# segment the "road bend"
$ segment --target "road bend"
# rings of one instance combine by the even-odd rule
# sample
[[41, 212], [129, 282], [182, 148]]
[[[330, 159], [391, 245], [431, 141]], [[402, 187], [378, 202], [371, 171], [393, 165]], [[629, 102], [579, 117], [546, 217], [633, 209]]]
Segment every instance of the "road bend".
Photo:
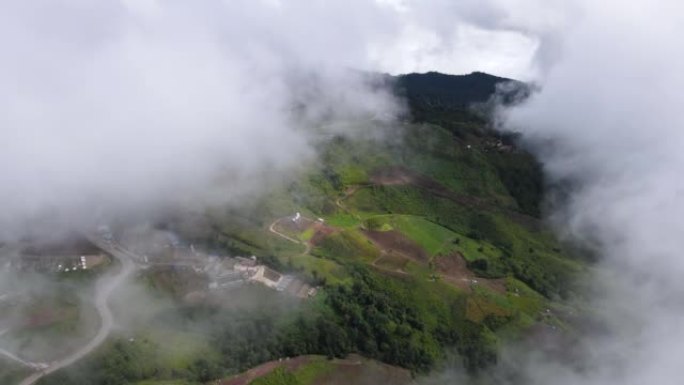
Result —
[[121, 264], [121, 269], [113, 275], [107, 275], [103, 276], [96, 282], [95, 297], [94, 303], [101, 320], [100, 326], [96, 334], [88, 343], [72, 353], [57, 361], [47, 364], [47, 367], [39, 371], [35, 372], [23, 380], [19, 385], [31, 385], [36, 383], [39, 379], [60, 369], [64, 368], [73, 364], [92, 352], [103, 343], [111, 332], [114, 322], [113, 316], [111, 310], [108, 306], [108, 300], [115, 289], [120, 285], [135, 271], [136, 267], [134, 261], [137, 256], [110, 241], [92, 236], [87, 237], [94, 244], [117, 259]]

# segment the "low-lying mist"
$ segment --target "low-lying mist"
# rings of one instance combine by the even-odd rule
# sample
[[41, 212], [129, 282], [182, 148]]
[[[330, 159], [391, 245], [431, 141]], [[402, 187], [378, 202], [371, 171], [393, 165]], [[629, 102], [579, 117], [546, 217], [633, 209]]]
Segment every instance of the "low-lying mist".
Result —
[[[681, 296], [684, 289], [681, 278], [684, 268], [681, 256], [684, 246], [680, 232], [684, 229], [681, 172], [684, 168], [682, 151], [684, 120], [678, 110], [682, 102], [684, 52], [676, 40], [681, 33], [683, 8], [677, 2], [663, 1], [633, 2], [576, 2], [582, 9], [582, 15], [557, 35], [560, 53], [541, 81], [542, 89], [521, 106], [505, 112], [504, 126], [521, 132], [544, 163], [546, 172], [554, 182], [569, 182], [573, 187], [564, 203], [549, 215], [560, 235], [592, 249], [600, 255], [592, 305], [596, 312], [594, 318], [605, 326], [603, 332], [586, 336], [580, 343], [580, 359], [570, 364], [550, 360], [548, 356], [526, 356], [525, 384], [674, 384], [680, 382], [680, 368], [684, 352], [681, 325], [684, 318]], [[522, 364], [518, 354], [516, 364]]]
[[202, 207], [216, 203], [239, 203], [286, 178], [304, 162], [314, 159], [321, 132], [357, 135], [345, 122], [376, 120], [390, 121], [403, 112], [402, 104], [392, 95], [391, 86], [363, 71], [396, 73], [433, 70], [468, 72], [479, 68], [503, 75], [535, 72], [524, 70], [537, 43], [532, 35], [511, 28], [522, 15], [520, 10], [510, 13], [498, 2], [452, 4], [439, 0], [430, 1], [358, 0], [341, 2], [257, 0], [185, 2], [174, 0], [108, 0], [99, 2], [34, 0], [0, 5], [1, 85], [0, 110], [3, 144], [0, 153], [0, 201], [4, 202], [0, 220], [0, 238], [15, 237], [28, 233], [53, 235], [55, 228], [89, 227], [116, 218], [147, 217], [170, 206]]
[[[0, 160], [0, 200], [4, 203], [0, 221], [3, 235], [35, 231], [42, 222], [50, 233], [54, 227], [92, 225], [120, 216], [145, 216], [169, 205], [202, 207], [207, 204], [236, 202], [269, 187], [315, 155], [315, 143], [323, 130], [335, 132], [340, 128], [331, 122], [393, 118], [401, 107], [385, 86], [346, 66], [362, 62], [363, 41], [340, 35], [339, 26], [325, 25], [335, 14], [336, 8], [316, 5], [305, 10], [262, 2], [154, 2], [105, 1], [100, 3], [35, 1], [3, 5], [0, 15], [3, 70], [0, 74], [0, 123], [4, 137]], [[349, 20], [352, 31], [361, 26]], [[303, 29], [315, 31], [315, 35], [304, 35]]]

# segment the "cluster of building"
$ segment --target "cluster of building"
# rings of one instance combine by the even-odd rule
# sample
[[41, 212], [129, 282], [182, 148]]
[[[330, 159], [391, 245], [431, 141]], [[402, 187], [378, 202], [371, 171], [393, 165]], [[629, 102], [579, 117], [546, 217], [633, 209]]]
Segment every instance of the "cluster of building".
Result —
[[209, 290], [215, 290], [236, 288], [248, 283], [257, 283], [280, 292], [283, 292], [301, 298], [308, 298], [316, 295], [317, 289], [309, 285], [303, 281], [291, 275], [284, 275], [264, 265], [258, 263], [257, 257], [253, 256], [249, 258], [239, 257], [226, 257], [220, 258], [211, 256], [205, 270], [210, 279]]
[[[167, 231], [152, 230], [135, 234], [135, 239], [131, 239], [131, 244], [125, 247], [138, 256], [137, 261], [144, 268], [159, 266], [171, 266], [179, 268], [190, 268], [197, 274], [205, 275], [208, 279], [208, 290], [213, 291], [235, 289], [247, 284], [260, 284], [277, 291], [301, 298], [307, 298], [315, 295], [318, 290], [295, 276], [282, 274], [263, 264], [259, 263], [256, 256], [246, 257], [236, 257], [209, 255], [196, 249], [192, 244], [188, 245], [183, 243], [175, 234]], [[301, 218], [301, 214], [297, 213], [292, 220]]]
[[[209, 291], [235, 289], [247, 284], [260, 284], [277, 291], [301, 298], [307, 298], [316, 295], [317, 289], [311, 286], [297, 277], [280, 273], [259, 262], [256, 256], [246, 257], [233, 257], [209, 255], [195, 249], [194, 245], [185, 245], [171, 232], [158, 230], [137, 232], [123, 242], [117, 241], [105, 225], [97, 229], [97, 238], [102, 240], [110, 246], [125, 249], [138, 265], [144, 269], [159, 266], [169, 266], [173, 268], [191, 269], [198, 275], [207, 276]], [[94, 254], [92, 255], [23, 255], [19, 258], [12, 259], [5, 265], [5, 269], [11, 269], [51, 273], [68, 273], [90, 269], [107, 261], [108, 257], [104, 254]]]
[[95, 254], [93, 255], [24, 255], [19, 258], [14, 259], [9, 262], [9, 268], [15, 269], [21, 271], [33, 271], [47, 273], [67, 273], [92, 268], [105, 262], [107, 259], [103, 254]]

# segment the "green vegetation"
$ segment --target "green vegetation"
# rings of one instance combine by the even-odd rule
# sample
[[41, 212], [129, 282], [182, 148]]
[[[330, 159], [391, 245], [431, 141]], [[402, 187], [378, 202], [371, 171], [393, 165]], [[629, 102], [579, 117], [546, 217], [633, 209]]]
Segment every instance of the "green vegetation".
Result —
[[[559, 295], [564, 297], [569, 295], [573, 278], [581, 269], [580, 264], [561, 255], [558, 243], [552, 238], [550, 234], [539, 229], [540, 225], [535, 218], [513, 213], [494, 207], [484, 206], [480, 208], [469, 207], [447, 198], [437, 197], [417, 187], [409, 186], [375, 186], [359, 190], [346, 204], [355, 210], [365, 212], [401, 214], [403, 218], [410, 217], [421, 217], [423, 222], [433, 223], [424, 227], [433, 231], [426, 231], [418, 226], [412, 226], [410, 222], [400, 221], [392, 226], [403, 230], [408, 237], [414, 240], [430, 251], [445, 245], [442, 241], [449, 238], [441, 227], [456, 233], [454, 240], [458, 239], [457, 249], [473, 263], [477, 259], [487, 260], [486, 264], [480, 263], [473, 266], [478, 273], [486, 277], [499, 277], [513, 275], [548, 297]], [[375, 222], [379, 219], [371, 217]]]
[[282, 367], [278, 367], [273, 371], [266, 375], [251, 382], [250, 381], [250, 385], [298, 385], [302, 384], [295, 375], [291, 373], [286, 371]]
[[441, 226], [429, 221], [422, 217], [407, 215], [384, 215], [370, 218], [366, 222], [369, 228], [381, 231], [396, 230], [402, 233], [422, 247], [432, 256], [439, 254], [447, 254], [450, 250], [454, 248], [453, 241], [458, 238], [457, 234]]
[[250, 380], [249, 384], [273, 384], [277, 385], [288, 384], [304, 385], [345, 384], [378, 384], [407, 385], [414, 382], [409, 372], [400, 368], [383, 364], [355, 355], [342, 359], [329, 360], [319, 355], [309, 355], [298, 357], [294, 359], [267, 363], [242, 374], [229, 378], [228, 383], [242, 383]]
[[317, 379], [333, 370], [334, 368], [330, 361], [324, 360], [320, 357], [315, 357], [317, 358], [312, 358], [310, 362], [306, 363], [303, 367], [299, 368], [294, 372], [295, 376], [300, 384], [305, 385], [311, 384]]
[[[42, 385], [140, 383], [149, 379], [198, 383], [234, 374], [271, 360], [310, 354], [340, 357], [355, 353], [422, 373], [434, 368], [455, 349], [468, 371], [475, 374], [497, 361], [497, 349], [503, 339], [521, 338], [527, 329], [539, 323], [563, 326], [563, 322], [544, 310], [573, 295], [575, 278], [585, 269], [582, 263], [567, 256], [539, 218], [544, 182], [539, 164], [528, 154], [514, 146], [513, 137], [491, 131], [482, 115], [468, 110], [467, 103], [485, 102], [501, 79], [482, 74], [452, 78], [443, 86], [443, 75], [429, 74], [403, 77], [398, 86], [404, 90], [414, 114], [413, 121], [386, 128], [388, 139], [333, 137], [319, 147], [320, 159], [249, 207], [215, 208], [201, 216], [170, 221], [165, 225], [193, 244], [219, 254], [254, 255], [278, 271], [293, 273], [321, 287], [317, 298], [301, 303], [275, 292], [261, 293], [254, 302], [260, 306], [227, 306], [209, 301], [189, 304], [172, 295], [178, 308], [162, 311], [153, 318], [156, 331], [142, 329], [133, 344], [124, 338], [113, 339], [87, 360], [42, 381]], [[279, 368], [251, 383], [259, 385], [308, 384], [329, 366], [325, 361], [293, 371]], [[269, 231], [272, 223], [295, 212], [314, 220], [322, 218], [317, 227], [294, 227], [283, 230], [291, 241]], [[163, 271], [154, 283], [181, 281], [179, 272]], [[150, 285], [161, 291], [173, 293], [180, 283]]]
[[348, 272], [339, 264], [332, 260], [317, 257], [310, 255], [299, 255], [288, 259], [288, 263], [292, 268], [292, 270], [298, 271], [309, 276], [316, 281], [323, 281], [323, 283], [333, 284], [337, 284], [349, 281], [350, 278]]
[[[398, 140], [351, 139], [337, 136], [320, 149], [320, 162], [280, 192], [272, 193], [258, 211], [240, 214], [261, 226], [246, 225], [244, 221], [223, 233], [229, 239], [244, 240], [250, 226], [254, 229], [249, 251], [261, 255], [273, 255], [307, 275], [326, 282], [325, 299], [318, 308], [318, 318], [303, 318], [305, 334], [288, 339], [303, 345], [286, 349], [287, 354], [322, 353], [337, 357], [352, 351], [419, 371], [427, 370], [444, 355], [445, 348], [455, 346], [462, 355], [466, 366], [473, 371], [493, 361], [499, 332], [511, 335], [540, 321], [539, 311], [548, 303], [572, 295], [574, 278], [584, 269], [581, 263], [564, 255], [559, 245], [539, 219], [544, 183], [540, 166], [531, 155], [515, 147], [515, 136], [490, 131], [481, 115], [469, 111], [468, 103], [485, 102], [502, 79], [479, 73], [464, 77], [446, 77], [436, 74], [402, 76], [398, 85], [408, 97], [415, 121], [397, 126], [390, 133]], [[321, 236], [309, 229], [295, 236], [314, 242], [311, 254], [295, 256], [272, 248], [272, 240], [262, 239], [264, 223], [297, 210], [312, 218], [321, 217], [336, 230]], [[450, 283], [470, 278], [441, 279], [435, 269], [440, 259], [455, 253], [463, 256], [471, 273], [483, 279], [501, 279], [502, 293], [482, 287], [466, 292]], [[372, 243], [362, 231], [395, 232], [425, 251], [429, 261], [408, 260], [400, 254], [385, 255], [383, 250], [393, 246]], [[317, 330], [327, 337], [324, 341], [304, 341]], [[413, 314], [417, 327], [407, 320], [406, 314]], [[380, 297], [366, 296], [366, 289]], [[331, 265], [325, 267], [315, 261], [325, 261]], [[402, 314], [397, 320], [390, 311]], [[395, 351], [400, 345], [405, 353]]]
[[295, 370], [287, 370], [281, 365], [269, 373], [250, 382], [249, 385], [306, 385], [313, 384], [315, 380], [320, 378], [327, 373], [334, 369], [334, 365], [327, 361], [323, 360], [319, 357], [310, 358], [310, 362], [306, 362], [303, 366]]
[[357, 258], [364, 261], [371, 262], [379, 256], [379, 250], [364, 236], [358, 230], [344, 230], [327, 236], [316, 250], [317, 255], [335, 260], [347, 260], [353, 258]]
[[[328, 299], [330, 306], [336, 313], [338, 323], [346, 333], [347, 341], [337, 341], [330, 346], [343, 347], [347, 342], [368, 357], [420, 371], [427, 371], [441, 355], [443, 346], [450, 346], [461, 340], [460, 351], [478, 351], [466, 363], [467, 367], [473, 370], [482, 365], [493, 362], [493, 352], [486, 342], [478, 338], [478, 325], [470, 323], [462, 318], [462, 296], [455, 291], [445, 286], [414, 279], [398, 280], [358, 270], [355, 276], [355, 283], [351, 288], [339, 287], [330, 293]], [[345, 352], [332, 351], [338, 354]], [[344, 334], [338, 337], [344, 339]]]

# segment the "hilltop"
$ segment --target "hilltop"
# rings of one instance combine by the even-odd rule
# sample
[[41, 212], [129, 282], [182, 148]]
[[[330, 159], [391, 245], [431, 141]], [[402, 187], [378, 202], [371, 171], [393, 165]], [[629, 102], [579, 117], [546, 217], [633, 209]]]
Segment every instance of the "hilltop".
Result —
[[508, 82], [512, 82], [515, 80], [499, 77], [477, 71], [467, 75], [450, 75], [437, 72], [428, 72], [423, 74], [413, 73], [396, 76], [397, 87], [400, 93], [407, 97], [410, 103], [414, 106], [421, 102], [435, 106], [439, 106], [466, 109], [473, 103], [482, 103], [488, 101], [496, 91], [497, 85]]

